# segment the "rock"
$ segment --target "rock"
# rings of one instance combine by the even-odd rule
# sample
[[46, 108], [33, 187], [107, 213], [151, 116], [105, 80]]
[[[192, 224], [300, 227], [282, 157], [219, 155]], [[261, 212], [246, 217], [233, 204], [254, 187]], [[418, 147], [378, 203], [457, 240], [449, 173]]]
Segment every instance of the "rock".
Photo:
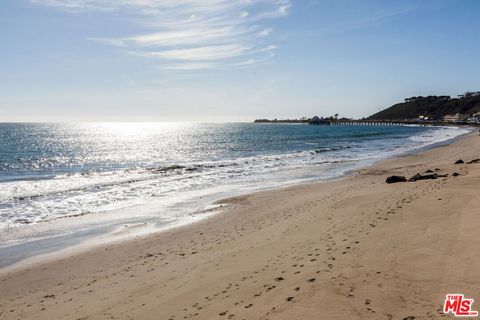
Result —
[[459, 176], [461, 175], [457, 172], [455, 172], [451, 175], [455, 177]]
[[462, 164], [465, 162], [461, 159], [460, 159], [456, 161], [455, 164]]
[[394, 176], [391, 176], [386, 179], [386, 183], [390, 183], [388, 184], [400, 182], [405, 182], [408, 180], [403, 176], [398, 176], [392, 175]]
[[433, 171], [429, 169], [430, 170], [426, 170], [425, 173], [433, 173]]
[[403, 318], [403, 320], [412, 320], [416, 319], [415, 316], [410, 316]]
[[436, 179], [440, 176], [439, 175], [435, 173], [434, 174], [430, 174], [422, 175], [418, 173], [417, 174], [411, 177], [408, 181], [410, 182], [414, 182], [419, 180], [423, 180]]
[[479, 163], [480, 161], [480, 159], [475, 159], [470, 161], [466, 164], [470, 164]]

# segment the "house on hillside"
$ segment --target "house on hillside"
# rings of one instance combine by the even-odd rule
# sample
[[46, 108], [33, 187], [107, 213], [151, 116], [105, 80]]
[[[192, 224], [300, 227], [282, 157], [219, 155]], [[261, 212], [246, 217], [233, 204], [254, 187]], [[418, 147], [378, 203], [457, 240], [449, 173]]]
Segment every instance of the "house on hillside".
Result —
[[480, 96], [480, 91], [475, 91], [477, 92], [466, 92], [462, 95], [458, 95], [458, 98], [471, 97]]
[[469, 97], [480, 96], [480, 91], [475, 91], [477, 92], [467, 92], [463, 95], [466, 97]]
[[466, 121], [467, 124], [477, 124], [479, 123], [477, 118], [472, 116], [473, 117], [469, 117]]
[[472, 116], [468, 118], [466, 122], [470, 124], [480, 124], [480, 112], [478, 112], [472, 115]]
[[455, 115], [445, 115], [443, 121], [447, 123], [465, 123], [469, 117], [469, 115], [465, 114], [456, 113]]

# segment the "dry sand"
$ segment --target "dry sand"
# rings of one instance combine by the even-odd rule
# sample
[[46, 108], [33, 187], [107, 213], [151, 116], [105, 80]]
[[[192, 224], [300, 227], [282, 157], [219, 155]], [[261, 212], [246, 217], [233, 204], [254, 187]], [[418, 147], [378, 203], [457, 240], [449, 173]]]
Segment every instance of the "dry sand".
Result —
[[[415, 319], [442, 319], [441, 308], [446, 293], [461, 293], [480, 300], [480, 231], [480, 163], [453, 165], [457, 159], [469, 160], [480, 158], [480, 137], [472, 134], [455, 143], [418, 154], [386, 161], [337, 181], [304, 185], [231, 199], [229, 210], [198, 223], [126, 242], [104, 246], [79, 254], [72, 254], [26, 267], [17, 267], [0, 273], [0, 319]], [[448, 178], [386, 185], [385, 178], [393, 173], [409, 176], [438, 168], [438, 173], [449, 173]], [[453, 172], [461, 173], [458, 177], [451, 176]], [[480, 309], [477, 301], [473, 307]]]

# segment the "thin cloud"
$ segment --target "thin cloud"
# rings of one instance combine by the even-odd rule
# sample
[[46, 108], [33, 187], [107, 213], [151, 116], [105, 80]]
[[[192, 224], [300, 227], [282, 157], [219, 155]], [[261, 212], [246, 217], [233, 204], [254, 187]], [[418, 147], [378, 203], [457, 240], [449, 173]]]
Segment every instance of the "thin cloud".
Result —
[[291, 6], [290, 0], [125, 0], [30, 0], [35, 4], [55, 7], [74, 12], [91, 11], [114, 11], [134, 16], [136, 21], [148, 28], [149, 32], [114, 38], [105, 38], [101, 36], [90, 39], [101, 44], [122, 48], [126, 52], [150, 59], [156, 59], [163, 69], [180, 70], [226, 69], [243, 65], [255, 65], [257, 61], [265, 62], [273, 57], [276, 46], [268, 41], [273, 29], [269, 24], [273, 20], [287, 15]]
[[146, 55], [153, 57], [157, 57], [172, 60], [206, 61], [213, 60], [218, 60], [230, 58], [239, 56], [244, 54], [251, 49], [237, 45], [224, 45], [222, 46], [214, 46], [198, 47], [185, 49], [181, 49], [167, 50], [155, 52], [147, 52]]
[[271, 34], [273, 32], [273, 28], [267, 28], [263, 30], [258, 33], [261, 36], [267, 36]]
[[199, 63], [191, 63], [173, 64], [167, 65], [161, 69], [168, 70], [190, 70], [188, 71], [194, 70], [198, 70], [217, 69], [218, 65], [214, 63], [206, 63], [203, 62]]

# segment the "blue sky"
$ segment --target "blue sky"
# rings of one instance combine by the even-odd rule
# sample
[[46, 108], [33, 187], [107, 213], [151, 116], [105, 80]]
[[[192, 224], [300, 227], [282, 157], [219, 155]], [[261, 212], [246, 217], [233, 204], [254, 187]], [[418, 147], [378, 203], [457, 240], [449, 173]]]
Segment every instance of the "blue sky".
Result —
[[363, 1], [351, 0], [79, 0], [1, 0], [0, 5], [0, 121], [250, 121], [256, 118], [279, 118], [338, 114], [349, 117], [367, 116], [408, 96], [436, 94], [455, 95], [467, 90], [480, 90], [480, 0]]

